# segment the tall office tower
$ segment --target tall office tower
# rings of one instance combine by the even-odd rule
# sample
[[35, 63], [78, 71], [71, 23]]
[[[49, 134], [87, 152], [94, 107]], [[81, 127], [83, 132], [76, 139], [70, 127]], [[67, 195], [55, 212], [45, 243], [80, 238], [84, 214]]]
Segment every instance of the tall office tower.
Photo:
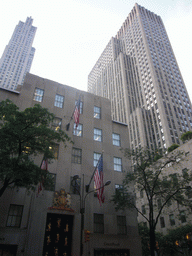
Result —
[[18, 84], [22, 85], [25, 77], [26, 73], [30, 71], [30, 70], [35, 52], [35, 48], [32, 47], [32, 45], [35, 35], [37, 27], [32, 26], [33, 19], [28, 16], [25, 23], [20, 21], [16, 27], [9, 43], [6, 47], [2, 56], [0, 60], [0, 87], [15, 90]]
[[157, 147], [166, 148], [175, 143], [180, 144], [180, 138], [181, 134], [192, 129], [192, 106], [174, 54], [163, 23], [159, 16], [136, 4], [115, 37], [111, 39], [90, 73], [88, 77], [88, 91], [101, 96], [111, 99], [112, 119], [120, 122], [127, 123], [129, 131], [130, 143], [130, 148], [147, 147], [153, 149]]

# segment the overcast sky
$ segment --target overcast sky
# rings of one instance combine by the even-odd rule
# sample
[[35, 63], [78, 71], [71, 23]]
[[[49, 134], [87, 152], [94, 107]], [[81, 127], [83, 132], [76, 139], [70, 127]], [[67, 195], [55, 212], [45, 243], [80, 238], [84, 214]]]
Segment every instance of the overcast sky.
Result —
[[[5, 47], [9, 41], [16, 25], [18, 24], [19, 20], [25, 22], [27, 17], [31, 16], [34, 20], [33, 25], [37, 27], [37, 30], [33, 45], [36, 49], [35, 55], [30, 72], [41, 77], [45, 78], [83, 90], [87, 91], [87, 81], [88, 75], [107, 44], [112, 36], [115, 36], [118, 31], [135, 4], [134, 0], [34, 0], [0, 0], [0, 30], [1, 34], [0, 47], [0, 56], [2, 55]], [[184, 80], [188, 90], [191, 100], [192, 98], [192, 67], [191, 63], [192, 59], [192, 0], [138, 0], [138, 4], [161, 16], [165, 26]]]

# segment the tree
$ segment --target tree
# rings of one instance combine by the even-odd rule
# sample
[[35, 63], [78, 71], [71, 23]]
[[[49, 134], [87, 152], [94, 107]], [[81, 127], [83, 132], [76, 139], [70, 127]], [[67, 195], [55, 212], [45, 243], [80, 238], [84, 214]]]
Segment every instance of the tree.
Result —
[[[116, 210], [128, 208], [136, 210], [139, 214], [141, 214], [149, 226], [150, 248], [151, 256], [155, 256], [156, 242], [155, 234], [156, 226], [163, 210], [168, 209], [169, 204], [174, 201], [178, 204], [187, 207], [192, 207], [192, 202], [188, 199], [187, 194], [191, 188], [189, 185], [192, 180], [192, 174], [186, 169], [182, 172], [175, 169], [181, 167], [181, 164], [185, 157], [183, 153], [177, 150], [175, 150], [168, 154], [164, 154], [160, 151], [156, 152], [152, 152], [147, 149], [142, 149], [134, 151], [126, 149], [122, 149], [126, 157], [129, 157], [133, 163], [132, 170], [126, 173], [123, 183], [124, 187], [123, 190], [116, 190], [115, 196], [113, 194], [112, 201], [114, 202]], [[138, 203], [142, 196], [143, 193], [147, 202], [141, 210], [138, 206]], [[168, 173], [167, 167], [171, 165], [174, 171]], [[131, 191], [133, 184], [135, 190]]]
[[182, 134], [181, 139], [184, 143], [186, 141], [192, 139], [192, 131], [187, 131], [187, 132]]
[[168, 152], [170, 152], [179, 147], [179, 145], [177, 144], [173, 144], [169, 147], [168, 148]]
[[35, 164], [34, 161], [35, 156], [40, 155], [45, 156], [49, 161], [55, 157], [53, 151], [49, 150], [50, 146], [54, 146], [55, 143], [62, 142], [66, 145], [67, 142], [71, 142], [71, 140], [65, 132], [59, 129], [52, 129], [51, 124], [54, 119], [54, 115], [45, 108], [43, 108], [39, 105], [29, 108], [27, 108], [23, 111], [19, 111], [19, 108], [9, 100], [0, 102], [0, 180], [2, 184], [0, 191], [0, 197], [4, 192], [8, 186], [12, 185], [19, 186], [23, 186], [29, 189], [35, 189], [35, 187], [41, 179], [42, 175], [46, 178], [47, 172]]
[[187, 225], [176, 228], [168, 231], [168, 234], [161, 238], [162, 243], [161, 247], [162, 255], [176, 255], [174, 254], [181, 255], [185, 255], [187, 256], [192, 255], [192, 224], [187, 224]]

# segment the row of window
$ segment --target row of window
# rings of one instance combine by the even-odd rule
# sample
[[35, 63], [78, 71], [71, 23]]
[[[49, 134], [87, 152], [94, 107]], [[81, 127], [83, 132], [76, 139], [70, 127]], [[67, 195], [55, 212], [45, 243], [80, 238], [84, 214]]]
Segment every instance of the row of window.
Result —
[[[33, 95], [33, 100], [40, 102], [44, 101], [43, 100], [44, 90], [39, 88], [35, 88], [34, 97]], [[54, 106], [59, 108], [63, 108], [64, 102], [64, 96], [57, 94], [55, 96]], [[94, 106], [94, 118], [99, 119], [101, 119], [101, 108], [96, 106]], [[83, 103], [81, 100], [80, 105], [80, 114], [84, 113], [83, 112]], [[77, 102], [76, 100], [75, 105]]]
[[[23, 205], [19, 205], [11, 204], [9, 210], [6, 226], [9, 227], [15, 227], [19, 228], [21, 224], [21, 221], [23, 213]], [[104, 214], [100, 214], [94, 213], [94, 233], [99, 233], [104, 234]], [[117, 218], [117, 233], [119, 234], [126, 235], [127, 233], [126, 220], [126, 216], [116, 216]]]
[[[77, 148], [73, 148], [72, 151], [72, 163], [81, 164], [82, 162], [82, 149]], [[122, 159], [119, 157], [113, 157], [113, 159], [114, 171], [118, 171], [121, 172], [122, 170]], [[100, 159], [101, 155], [101, 153], [98, 153], [94, 152], [94, 157], [93, 164], [95, 168], [97, 164], [99, 159]]]
[[[74, 124], [73, 135], [81, 137], [83, 136], [83, 126], [84, 125], [80, 124], [78, 126], [77, 128], [75, 122]], [[102, 129], [96, 128], [94, 128], [94, 140], [100, 142], [102, 142], [103, 137], [102, 136]], [[120, 146], [121, 145], [120, 140], [120, 135], [116, 133], [113, 133], [112, 136], [112, 141], [113, 145], [118, 146]]]

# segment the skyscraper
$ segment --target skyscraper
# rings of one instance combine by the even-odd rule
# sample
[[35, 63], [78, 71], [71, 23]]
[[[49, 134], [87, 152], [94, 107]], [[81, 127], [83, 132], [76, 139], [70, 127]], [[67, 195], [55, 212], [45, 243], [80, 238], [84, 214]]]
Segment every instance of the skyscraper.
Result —
[[152, 149], [159, 147], [166, 148], [175, 143], [180, 144], [180, 138], [181, 134], [192, 129], [192, 108], [190, 100], [181, 74], [163, 23], [161, 17], [136, 4], [135, 5], [115, 37], [112, 37], [108, 44], [93, 68], [88, 77], [88, 91], [93, 93], [111, 99], [112, 118], [117, 121], [128, 124], [130, 140], [130, 147], [134, 148], [146, 146]]
[[35, 35], [37, 27], [32, 26], [33, 19], [28, 16], [25, 23], [20, 21], [16, 27], [9, 43], [6, 47], [0, 60], [0, 87], [13, 90], [16, 89], [18, 84], [23, 84], [24, 78], [27, 72], [29, 72], [32, 64], [33, 59], [35, 52], [35, 48], [32, 47], [32, 45]]

